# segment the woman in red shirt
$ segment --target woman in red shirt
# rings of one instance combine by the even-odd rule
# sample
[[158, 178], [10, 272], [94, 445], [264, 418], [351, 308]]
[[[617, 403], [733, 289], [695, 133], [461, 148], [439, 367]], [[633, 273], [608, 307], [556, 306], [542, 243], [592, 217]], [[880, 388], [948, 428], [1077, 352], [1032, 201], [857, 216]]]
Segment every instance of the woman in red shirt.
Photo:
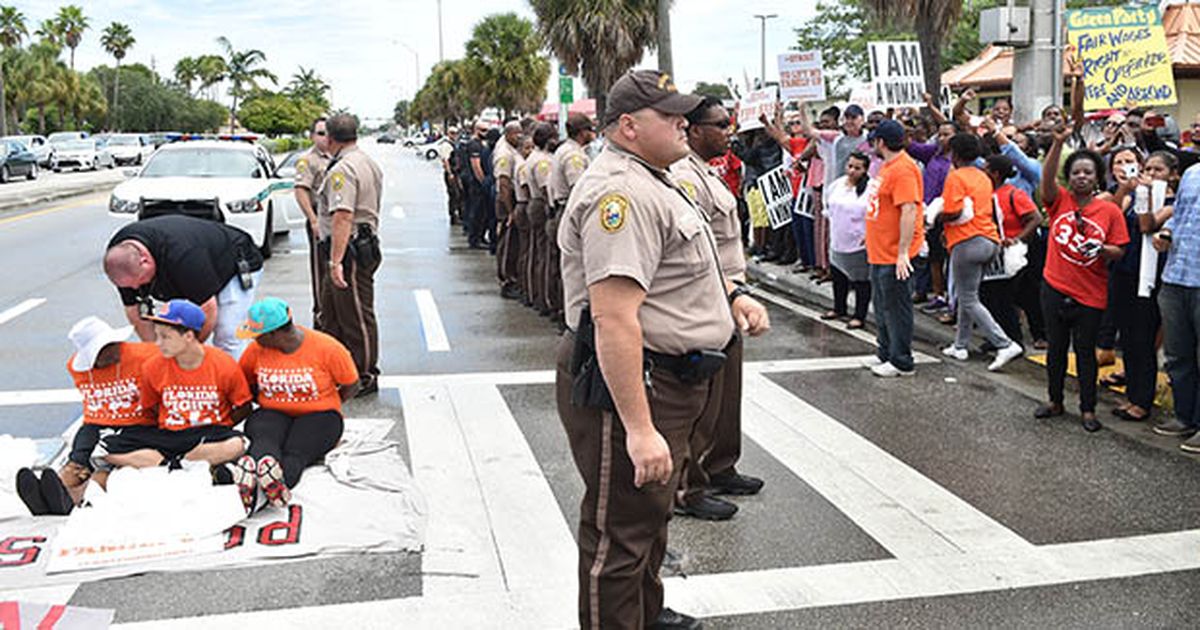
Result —
[[[1096, 340], [1101, 318], [1107, 303], [1108, 263], [1120, 259], [1129, 240], [1122, 212], [1112, 201], [1097, 199], [1105, 167], [1103, 158], [1091, 150], [1078, 150], [1067, 158], [1064, 167], [1070, 189], [1058, 186], [1054, 169], [1043, 169], [1040, 192], [1050, 223], [1042, 299], [1048, 337], [1047, 367], [1049, 402], [1038, 407], [1034, 415], [1040, 419], [1064, 414], [1063, 393], [1068, 350], [1073, 340], [1079, 378], [1081, 422], [1085, 430], [1092, 432], [1102, 428], [1095, 415], [1097, 381]], [[1058, 164], [1063, 144], [1072, 132], [1070, 127], [1062, 124], [1054, 130], [1054, 139], [1045, 164]]]

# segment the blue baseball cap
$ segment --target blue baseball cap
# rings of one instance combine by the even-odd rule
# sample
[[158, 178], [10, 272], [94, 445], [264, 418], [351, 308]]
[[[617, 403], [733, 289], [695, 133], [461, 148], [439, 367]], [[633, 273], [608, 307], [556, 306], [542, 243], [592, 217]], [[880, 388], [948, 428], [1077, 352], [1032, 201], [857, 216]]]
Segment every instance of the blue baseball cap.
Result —
[[156, 314], [143, 316], [143, 320], [170, 325], [181, 326], [199, 332], [204, 326], [206, 319], [204, 312], [199, 306], [185, 299], [176, 299], [168, 301]]
[[272, 332], [282, 327], [292, 320], [292, 314], [286, 302], [278, 298], [268, 297], [255, 303], [249, 308], [247, 318], [236, 333], [238, 338], [249, 339]]
[[902, 125], [897, 121], [890, 119], [885, 119], [869, 134], [868, 141], [873, 142], [878, 139], [883, 140], [885, 144], [894, 145], [903, 141], [905, 135], [905, 131]]
[[862, 107], [857, 104], [851, 104], [847, 106], [843, 113], [843, 117], [862, 117], [864, 114]]

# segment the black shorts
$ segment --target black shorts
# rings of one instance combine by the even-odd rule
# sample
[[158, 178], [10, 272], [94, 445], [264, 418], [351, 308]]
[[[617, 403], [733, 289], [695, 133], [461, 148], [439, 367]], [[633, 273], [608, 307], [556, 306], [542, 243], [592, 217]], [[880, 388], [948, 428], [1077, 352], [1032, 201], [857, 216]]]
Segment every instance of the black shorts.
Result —
[[944, 244], [943, 237], [944, 231], [942, 223], [938, 222], [927, 231], [926, 236], [926, 240], [929, 252], [928, 256], [931, 263], [939, 263], [944, 262], [947, 258], [947, 251]]
[[99, 459], [108, 455], [128, 453], [144, 449], [156, 450], [168, 459], [182, 457], [201, 444], [222, 442], [235, 437], [244, 438], [242, 433], [226, 426], [215, 425], [199, 427], [176, 431], [162, 429], [152, 426], [136, 426], [105, 430], [101, 432], [99, 443], [94, 452], [94, 458]]
[[81, 424], [74, 437], [68, 461], [92, 470], [91, 457], [99, 439], [101, 429], [106, 427], [92, 424]]

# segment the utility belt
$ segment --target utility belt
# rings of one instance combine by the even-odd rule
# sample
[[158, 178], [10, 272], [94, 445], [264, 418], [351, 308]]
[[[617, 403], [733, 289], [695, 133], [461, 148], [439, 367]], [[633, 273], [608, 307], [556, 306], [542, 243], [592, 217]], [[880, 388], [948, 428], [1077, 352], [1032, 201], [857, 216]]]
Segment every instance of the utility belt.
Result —
[[[584, 306], [575, 335], [570, 367], [572, 378], [571, 403], [578, 406], [616, 413], [616, 407], [602, 373], [595, 349], [595, 333], [589, 306]], [[681, 355], [668, 355], [643, 349], [643, 376], [646, 387], [652, 387], [651, 372], [656, 368], [664, 369], [686, 384], [694, 384], [706, 382], [721, 370], [727, 359], [727, 347], [722, 350], [697, 350]]]
[[[350, 274], [352, 262], [356, 262], [361, 266], [370, 268], [382, 261], [379, 239], [370, 226], [364, 223], [356, 224], [356, 229], [348, 241], [346, 251], [342, 261], [345, 273]], [[331, 258], [331, 237], [326, 236], [318, 244], [318, 252], [327, 259]]]
[[561, 214], [565, 207], [565, 200], [563, 201], [547, 202], [547, 218], [553, 218], [557, 217]]

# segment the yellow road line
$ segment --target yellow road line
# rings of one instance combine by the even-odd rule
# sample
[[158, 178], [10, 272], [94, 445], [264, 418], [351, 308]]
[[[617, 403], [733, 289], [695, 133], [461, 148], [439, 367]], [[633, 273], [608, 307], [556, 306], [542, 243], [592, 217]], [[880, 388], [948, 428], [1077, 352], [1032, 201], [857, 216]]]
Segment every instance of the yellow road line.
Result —
[[0, 219], [0, 225], [15, 222], [21, 220], [49, 214], [93, 203], [108, 193], [101, 194], [93, 194], [83, 198], [67, 203], [36, 211], [26, 213], [11, 217]]

